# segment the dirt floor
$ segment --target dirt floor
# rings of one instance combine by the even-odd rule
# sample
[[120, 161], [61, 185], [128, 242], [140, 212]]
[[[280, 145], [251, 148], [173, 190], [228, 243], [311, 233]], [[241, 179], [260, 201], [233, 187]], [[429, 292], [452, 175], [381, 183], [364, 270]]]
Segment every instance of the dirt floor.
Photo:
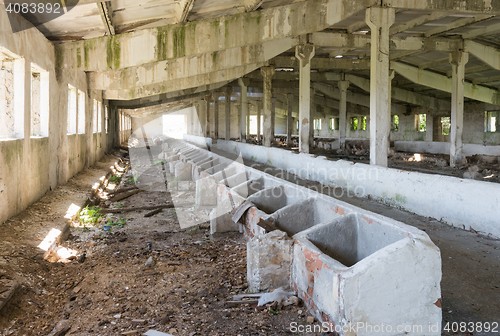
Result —
[[[115, 156], [106, 156], [100, 163], [76, 176], [65, 185], [47, 193], [40, 201], [0, 226], [3, 238], [0, 242], [0, 279], [13, 279], [22, 285], [12, 299], [0, 312], [0, 335], [63, 335], [65, 330], [67, 335], [140, 335], [150, 329], [178, 335], [318, 335], [322, 333], [292, 333], [289, 328], [292, 322], [307, 325], [308, 311], [301, 306], [265, 306], [257, 309], [256, 304], [230, 304], [234, 295], [249, 292], [246, 283], [246, 241], [240, 233], [210, 235], [207, 223], [197, 218], [198, 225], [181, 229], [179, 223], [180, 209], [166, 208], [151, 217], [145, 217], [152, 209], [108, 214], [71, 230], [71, 235], [63, 245], [76, 256], [54, 262], [43, 260], [43, 252], [37, 246], [51, 228], [63, 225], [68, 208], [73, 204], [83, 205], [90, 194], [92, 186], [109, 172], [109, 168], [119, 159]], [[340, 195], [334, 190], [322, 190], [352, 204], [396, 219], [425, 230], [441, 250], [443, 265], [442, 293], [443, 327], [449, 322], [500, 322], [500, 241], [474, 233], [450, 227], [434, 219], [426, 218], [370, 201]], [[137, 175], [124, 171], [121, 180], [117, 179], [101, 193], [100, 207], [114, 211], [135, 207], [161, 205], [179, 202], [186, 207], [195, 200], [192, 186], [167, 188], [155, 179], [164, 172], [161, 166], [148, 164], [159, 152], [154, 147], [150, 157], [146, 151], [139, 155], [144, 164], [137, 163]], [[145, 191], [115, 202], [105, 200], [119, 189], [130, 188], [137, 184]], [[463, 333], [443, 332], [444, 335], [492, 335], [497, 333]], [[295, 182], [314, 188], [313, 183], [301, 180]], [[165, 175], [171, 185], [173, 177]]]

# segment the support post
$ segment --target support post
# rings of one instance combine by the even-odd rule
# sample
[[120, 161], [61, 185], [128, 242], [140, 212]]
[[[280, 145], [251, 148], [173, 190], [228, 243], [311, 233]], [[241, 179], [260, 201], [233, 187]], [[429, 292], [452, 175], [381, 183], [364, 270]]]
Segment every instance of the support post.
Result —
[[274, 74], [274, 66], [269, 66], [261, 68], [261, 73], [263, 77], [263, 114], [264, 118], [263, 125], [263, 144], [267, 147], [271, 147], [273, 141], [272, 134], [272, 77]]
[[210, 137], [211, 126], [210, 117], [210, 111], [211, 97], [212, 96], [208, 95], [205, 97], [206, 105], [206, 122], [205, 133], [205, 137]]
[[455, 167], [463, 164], [463, 145], [462, 141], [464, 109], [464, 85], [465, 65], [468, 61], [468, 52], [458, 51], [450, 53], [449, 58], [452, 68], [452, 86], [451, 109], [450, 149], [450, 166]]
[[300, 63], [299, 82], [299, 151], [305, 153], [309, 153], [310, 149], [311, 123], [311, 102], [310, 77], [310, 60], [314, 57], [315, 51], [314, 45], [310, 43], [304, 43], [296, 46], [296, 56]]
[[257, 142], [260, 143], [261, 137], [261, 119], [262, 103], [263, 105], [262, 101], [258, 101], [257, 104]]
[[271, 145], [275, 143], [275, 129], [276, 103], [277, 99], [276, 97], [272, 97], [271, 102], [271, 125], [270, 130], [271, 128]]
[[216, 139], [216, 141], [219, 137], [219, 94], [215, 92], [213, 93], [214, 105], [214, 139]]
[[432, 142], [433, 140], [434, 125], [433, 124], [434, 120], [433, 116], [428, 113], [431, 111], [427, 111], [426, 116], [426, 142]]
[[287, 141], [287, 146], [290, 147], [292, 146], [292, 133], [293, 121], [292, 114], [293, 98], [294, 98], [293, 94], [287, 94], [287, 138], [286, 143]]
[[247, 78], [239, 78], [238, 81], [241, 90], [240, 103], [240, 114], [239, 118], [240, 124], [240, 142], [245, 143], [247, 134], [247, 121], [249, 113], [248, 112], [248, 103], [247, 90], [250, 80]]
[[225, 140], [230, 140], [230, 130], [231, 110], [231, 100], [232, 88], [233, 87], [229, 86], [225, 88], [225, 136]]
[[[347, 118], [347, 89], [349, 86], [349, 81], [343, 80], [338, 82], [338, 86], [340, 91], [339, 116], [339, 135], [340, 149], [344, 150], [345, 146]], [[342, 74], [343, 79], [345, 74]]]
[[373, 7], [366, 10], [366, 23], [371, 28], [370, 84], [370, 164], [383, 166], [387, 167], [387, 158], [389, 142], [390, 124], [390, 105], [391, 101], [389, 63], [389, 29], [395, 20], [395, 8], [385, 8]]

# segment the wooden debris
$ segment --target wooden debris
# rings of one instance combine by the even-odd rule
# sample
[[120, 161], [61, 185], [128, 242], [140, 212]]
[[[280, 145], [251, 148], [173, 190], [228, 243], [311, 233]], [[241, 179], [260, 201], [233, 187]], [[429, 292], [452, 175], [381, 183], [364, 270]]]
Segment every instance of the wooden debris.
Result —
[[137, 207], [127, 208], [107, 209], [101, 209], [100, 212], [103, 213], [113, 213], [128, 212], [135, 211], [148, 210], [152, 210], [169, 208], [173, 208], [176, 206], [173, 204], [164, 204], [166, 205], [149, 206]]
[[268, 232], [271, 232], [275, 230], [278, 230], [278, 228], [271, 222], [262, 218], [260, 218], [257, 224], [259, 226], [263, 228]]
[[246, 304], [258, 304], [259, 299], [253, 299], [249, 300], [242, 300], [230, 301], [226, 301], [226, 305], [229, 307], [233, 307]]
[[142, 192], [143, 191], [139, 189], [135, 189], [121, 194], [116, 195], [111, 198], [111, 201], [115, 202], [118, 201], [125, 199], [129, 197], [138, 193]]
[[161, 208], [157, 209], [156, 209], [144, 215], [144, 217], [151, 217], [161, 212], [162, 212], [163, 209]]

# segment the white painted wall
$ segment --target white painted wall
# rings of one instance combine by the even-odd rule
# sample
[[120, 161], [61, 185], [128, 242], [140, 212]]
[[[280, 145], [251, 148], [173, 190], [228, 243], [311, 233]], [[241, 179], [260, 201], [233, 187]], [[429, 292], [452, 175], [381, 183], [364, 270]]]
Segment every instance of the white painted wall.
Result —
[[315, 157], [309, 154], [297, 154], [277, 148], [267, 148], [250, 144], [219, 140], [216, 145], [218, 149], [233, 153], [239, 151], [244, 158], [271, 165], [309, 180], [316, 181], [329, 186], [339, 186], [360, 197], [366, 197], [370, 196], [392, 206], [399, 207], [417, 214], [436, 218], [455, 226], [467, 229], [473, 228], [478, 231], [500, 237], [500, 222], [498, 218], [498, 210], [500, 206], [500, 184], [437, 175], [420, 173], [350, 162], [342, 160], [336, 161], [330, 161], [323, 157]]

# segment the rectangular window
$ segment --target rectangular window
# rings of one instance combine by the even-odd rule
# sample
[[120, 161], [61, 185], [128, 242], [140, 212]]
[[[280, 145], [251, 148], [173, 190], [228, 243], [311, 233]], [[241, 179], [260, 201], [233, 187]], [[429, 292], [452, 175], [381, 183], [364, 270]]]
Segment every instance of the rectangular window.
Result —
[[350, 120], [350, 129], [353, 130], [358, 130], [358, 117], [351, 117]]
[[485, 114], [485, 132], [500, 132], [500, 111], [486, 111]]
[[93, 133], [97, 133], [98, 131], [98, 104], [97, 100], [94, 99], [93, 102]]
[[329, 118], [329, 129], [332, 130], [339, 130], [339, 118]]
[[67, 112], [68, 114], [67, 119], [68, 117], [67, 124], [67, 134], [76, 134], [77, 130], [77, 90], [74, 86], [68, 85], [68, 97]]
[[416, 115], [415, 116], [415, 130], [421, 132], [425, 132], [426, 130], [426, 114], [418, 114]]
[[109, 132], [109, 115], [108, 106], [106, 105], [104, 106], [105, 114], [105, 131], [107, 135]]
[[48, 137], [49, 113], [49, 76], [48, 72], [33, 64], [31, 68], [31, 136], [36, 137]]
[[313, 119], [313, 122], [314, 130], [321, 130], [321, 121], [323, 120], [319, 119]]
[[[14, 106], [14, 60], [4, 59], [0, 61], [0, 138], [3, 139], [14, 138], [15, 113]], [[0, 57], [2, 57], [1, 52]]]
[[100, 102], [98, 102], [98, 106], [97, 123], [98, 127], [97, 132], [102, 132], [102, 103]]
[[395, 132], [399, 131], [399, 116], [397, 115], [392, 115], [391, 130]]
[[85, 130], [86, 108], [86, 101], [85, 93], [79, 90], [78, 93], [78, 109], [77, 107], [78, 113], [77, 111], [78, 117], [78, 134], [85, 134]]
[[449, 117], [441, 117], [442, 130], [442, 134], [444, 135], [448, 135], [450, 134], [451, 122], [451, 118]]
[[366, 130], [367, 128], [367, 117], [365, 116], [361, 116], [360, 119], [358, 119], [360, 123], [358, 126], [358, 130]]

